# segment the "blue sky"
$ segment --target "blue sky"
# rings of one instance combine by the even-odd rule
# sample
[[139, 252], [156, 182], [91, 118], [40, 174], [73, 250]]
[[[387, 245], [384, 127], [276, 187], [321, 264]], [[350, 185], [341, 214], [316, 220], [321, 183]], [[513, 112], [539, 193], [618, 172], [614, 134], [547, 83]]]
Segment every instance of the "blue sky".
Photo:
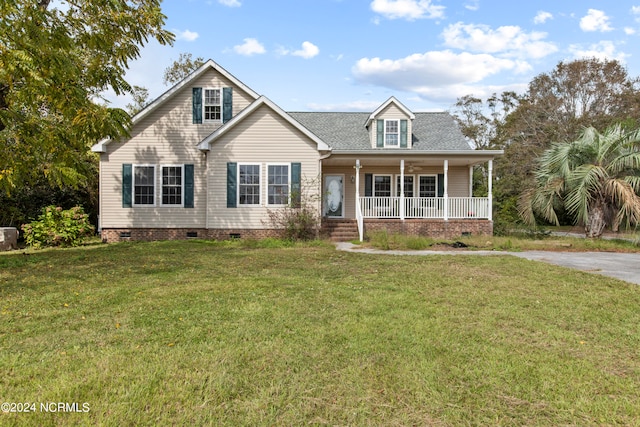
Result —
[[[178, 37], [173, 47], [163, 47], [153, 43], [143, 49], [141, 58], [132, 63], [126, 78], [130, 83], [147, 87], [153, 99], [169, 89], [162, 84], [162, 71], [184, 52], [214, 60], [259, 94], [266, 96], [287, 111], [372, 111], [392, 95], [414, 111], [440, 111], [450, 109], [458, 97], [469, 94], [484, 97], [507, 90], [523, 91], [534, 76], [553, 70], [559, 61], [590, 57], [618, 59], [626, 66], [630, 76], [640, 76], [640, 0], [540, 0], [534, 1], [468, 0], [164, 0], [162, 7], [167, 18], [166, 27]], [[113, 106], [124, 106], [129, 100], [107, 95]]]

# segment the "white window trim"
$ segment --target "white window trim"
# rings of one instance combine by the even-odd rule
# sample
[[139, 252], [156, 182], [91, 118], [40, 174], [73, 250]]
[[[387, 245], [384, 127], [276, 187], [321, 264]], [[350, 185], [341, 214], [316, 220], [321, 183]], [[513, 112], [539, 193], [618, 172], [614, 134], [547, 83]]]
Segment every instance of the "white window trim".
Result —
[[[223, 119], [223, 89], [220, 87], [206, 87], [208, 88], [203, 88], [202, 93], [202, 117], [203, 123], [222, 123]], [[220, 101], [219, 105], [220, 109], [220, 119], [206, 119], [205, 109], [207, 105], [205, 104], [206, 96], [206, 91], [211, 91], [215, 90], [219, 91], [219, 97]], [[215, 104], [210, 104], [213, 105]]]
[[[399, 119], [385, 119], [384, 122], [384, 132], [383, 136], [384, 148], [400, 148], [401, 128], [400, 130], [401, 120]], [[397, 138], [398, 143], [395, 145], [388, 145], [387, 142], [387, 123], [389, 122], [397, 122], [397, 126], [398, 132], [397, 131], [398, 140]]]
[[[400, 194], [399, 181], [402, 175], [401, 174], [397, 174], [393, 177], [395, 178], [394, 185], [395, 185], [394, 190], [396, 192], [395, 196], [400, 198]], [[414, 174], [404, 174], [404, 178], [411, 177], [413, 178], [413, 197], [416, 197], [416, 175]], [[406, 193], [406, 185], [405, 188], [405, 195], [407, 198]]]
[[[157, 205], [157, 170], [157, 166], [153, 164], [132, 164], [132, 207], [156, 207]], [[140, 168], [143, 167], [152, 167], [154, 172], [153, 181], [153, 194], [154, 204], [136, 204], [136, 183], [135, 179], [136, 175], [136, 168]]]
[[[236, 207], [251, 208], [260, 207], [264, 205], [263, 198], [263, 183], [264, 179], [263, 174], [263, 168], [261, 163], [241, 162], [243, 163], [238, 162], [237, 165], [236, 177], [237, 181]], [[240, 166], [259, 166], [259, 184], [258, 195], [260, 199], [258, 204], [244, 204], [240, 203], [241, 192], [240, 189], [242, 184], [240, 182]]]
[[[438, 197], [438, 175], [436, 174], [419, 174], [418, 176], [417, 185], [417, 189], [414, 188], [414, 194], [418, 194], [417, 195], [416, 197], [421, 197], [420, 194], [420, 177], [434, 177], [435, 187], [435, 195], [432, 197]], [[416, 183], [414, 183], [415, 187]]]
[[[281, 206], [288, 206], [291, 202], [291, 163], [266, 163], [265, 172], [266, 179], [265, 184], [265, 205], [270, 206], [276, 207]], [[269, 166], [287, 166], [288, 170], [288, 195], [286, 204], [270, 204], [269, 201]]]
[[[184, 207], [185, 185], [184, 164], [160, 164], [159, 185], [159, 200], [160, 206], [165, 207]], [[162, 172], [164, 167], [179, 167], [181, 170], [181, 204], [164, 204], [162, 200], [163, 196], [163, 176]]]
[[[375, 197], [394, 197], [394, 188], [395, 182], [393, 176], [393, 174], [373, 174], [372, 181], [372, 196]], [[390, 192], [390, 196], [379, 196], [375, 194], [376, 192], [375, 183], [376, 177], [380, 177], [378, 176], [390, 177], [390, 187], [391, 185]]]

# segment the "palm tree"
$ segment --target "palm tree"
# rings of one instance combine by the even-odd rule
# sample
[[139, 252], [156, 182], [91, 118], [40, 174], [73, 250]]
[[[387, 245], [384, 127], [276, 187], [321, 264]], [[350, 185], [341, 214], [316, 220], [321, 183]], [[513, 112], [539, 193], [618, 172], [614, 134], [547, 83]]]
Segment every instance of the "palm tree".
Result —
[[523, 193], [519, 201], [519, 213], [530, 224], [534, 224], [536, 215], [558, 226], [558, 211], [564, 209], [577, 223], [585, 226], [586, 237], [600, 237], [608, 224], [615, 231], [623, 222], [627, 227], [637, 224], [640, 216], [640, 130], [629, 132], [617, 125], [608, 128], [602, 134], [592, 127], [584, 129], [578, 140], [568, 143], [555, 143], [540, 157], [538, 167], [535, 173], [535, 187]]

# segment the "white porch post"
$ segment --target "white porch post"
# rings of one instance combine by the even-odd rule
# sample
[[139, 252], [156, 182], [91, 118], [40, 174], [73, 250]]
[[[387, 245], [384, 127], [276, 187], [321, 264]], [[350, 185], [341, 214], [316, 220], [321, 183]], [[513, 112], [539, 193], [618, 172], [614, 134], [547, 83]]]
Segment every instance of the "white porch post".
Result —
[[361, 169], [360, 160], [356, 158], [356, 164], [354, 168], [356, 169], [355, 185], [356, 185], [355, 193], [356, 201], [356, 207], [360, 202], [359, 200], [360, 196], [359, 190], [360, 186], [360, 167]]
[[356, 179], [355, 186], [356, 184], [355, 195], [355, 206], [356, 218], [358, 226], [359, 240], [361, 243], [363, 240], [363, 221], [360, 203], [360, 195], [359, 191], [360, 187], [360, 171], [361, 167], [360, 160], [356, 158], [356, 164], [354, 167], [356, 170]]
[[469, 197], [473, 197], [473, 165], [470, 165], [469, 168]]
[[449, 217], [448, 208], [449, 208], [448, 201], [448, 160], [444, 160], [444, 192], [443, 196], [444, 208], [444, 220], [448, 222], [448, 215]]
[[489, 159], [488, 164], [488, 211], [488, 218], [491, 222], [492, 220], [492, 179], [493, 161]]
[[399, 208], [400, 218], [403, 222], [405, 219], [405, 206], [404, 197], [405, 199], [404, 190], [404, 159], [402, 159], [400, 163], [400, 204]]

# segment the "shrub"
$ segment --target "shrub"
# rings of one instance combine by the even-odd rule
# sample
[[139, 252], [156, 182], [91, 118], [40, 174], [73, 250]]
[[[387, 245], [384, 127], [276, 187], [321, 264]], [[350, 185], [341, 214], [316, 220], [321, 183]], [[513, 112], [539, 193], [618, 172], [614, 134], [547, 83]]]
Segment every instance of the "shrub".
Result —
[[320, 219], [317, 212], [317, 200], [319, 199], [318, 184], [314, 180], [303, 183], [297, 194], [291, 193], [291, 201], [287, 206], [266, 211], [270, 220], [266, 221], [274, 228], [282, 230], [282, 237], [294, 241], [301, 240], [306, 241], [315, 239], [318, 237], [320, 225]]
[[76, 246], [80, 244], [84, 238], [90, 236], [93, 232], [94, 228], [90, 223], [88, 215], [83, 211], [82, 207], [74, 207], [65, 211], [61, 207], [49, 206], [43, 209], [42, 213], [37, 220], [22, 226], [26, 243], [35, 248], [55, 246]]
[[319, 223], [319, 219], [315, 210], [308, 205], [304, 205], [299, 207], [287, 206], [281, 209], [268, 211], [269, 220], [273, 225], [282, 230], [283, 238], [293, 240], [312, 240], [318, 237]]

